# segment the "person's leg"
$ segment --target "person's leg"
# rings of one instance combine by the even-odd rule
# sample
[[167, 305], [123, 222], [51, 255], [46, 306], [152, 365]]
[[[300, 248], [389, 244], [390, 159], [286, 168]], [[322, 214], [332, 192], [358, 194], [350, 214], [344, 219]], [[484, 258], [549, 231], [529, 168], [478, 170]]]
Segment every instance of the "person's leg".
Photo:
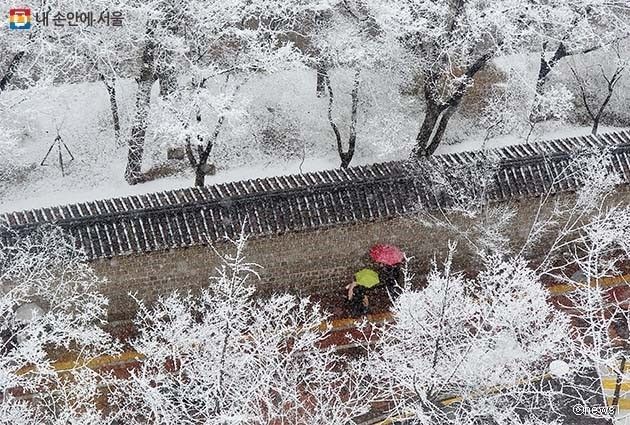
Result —
[[346, 291], [347, 289], [347, 300], [350, 301], [351, 301], [353, 297], [354, 289], [357, 285], [356, 286], [356, 282], [353, 282], [345, 286]]
[[367, 308], [364, 302], [365, 302], [366, 292], [364, 286], [358, 285], [354, 288], [354, 292], [352, 300], [353, 314], [358, 315], [366, 314]]

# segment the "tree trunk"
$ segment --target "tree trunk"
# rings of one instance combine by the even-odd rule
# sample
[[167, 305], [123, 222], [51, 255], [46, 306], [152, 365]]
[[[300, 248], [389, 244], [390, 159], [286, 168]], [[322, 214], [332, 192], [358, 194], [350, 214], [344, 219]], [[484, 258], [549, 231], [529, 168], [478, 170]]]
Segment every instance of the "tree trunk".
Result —
[[138, 91], [136, 99], [136, 109], [130, 137], [128, 143], [128, 160], [125, 173], [125, 177], [128, 183], [133, 185], [141, 181], [142, 177], [141, 169], [148, 118], [150, 110], [151, 91], [155, 78], [154, 70], [156, 45], [153, 37], [154, 33], [154, 29], [151, 23], [147, 23], [146, 40], [142, 58], [142, 66], [138, 80]]
[[[190, 136], [187, 136], [186, 147], [186, 153], [190, 164], [195, 170], [195, 186], [203, 187], [205, 184], [205, 177], [209, 169], [207, 162], [210, 154], [223, 126], [226, 116], [226, 112], [229, 112], [241, 86], [246, 83], [247, 79], [241, 82], [236, 84], [229, 102], [225, 111], [218, 118], [213, 134], [209, 138], [203, 147], [203, 137], [198, 134], [196, 137], [199, 143], [197, 146], [197, 153], [198, 157], [196, 158], [190, 142]], [[197, 106], [196, 117], [197, 122], [201, 123], [201, 110]], [[226, 88], [231, 75], [228, 73], [225, 80], [225, 86]], [[200, 87], [203, 87], [204, 83], [203, 81]]]
[[602, 45], [597, 45], [569, 51], [564, 42], [560, 42], [553, 55], [549, 61], [546, 60], [545, 55], [546, 50], [545, 49], [547, 43], [543, 44], [543, 48], [541, 55], [536, 87], [536, 94], [541, 95], [543, 92], [544, 86], [548, 79], [550, 73], [560, 60], [566, 57], [581, 54], [586, 54], [599, 49]]
[[[545, 49], [546, 43], [544, 44], [541, 53], [539, 65], [539, 69], [536, 84], [535, 96], [537, 98], [543, 94], [545, 85], [548, 80], [549, 75], [557, 63], [563, 58], [569, 55], [563, 42], [560, 42], [551, 59], [547, 60], [545, 55], [546, 51]], [[540, 114], [541, 112], [538, 108], [536, 102], [530, 113], [530, 122], [539, 122], [546, 118]]]
[[446, 112], [449, 106], [439, 105], [432, 101], [427, 101], [427, 109], [419, 132], [416, 138], [416, 145], [412, 154], [417, 158], [426, 157], [432, 155], [438, 147], [446, 128], [450, 116]]
[[5, 73], [0, 80], [0, 92], [4, 91], [15, 74], [19, 65], [25, 54], [25, 51], [19, 51], [13, 56]]
[[[203, 187], [205, 184], [205, 179], [208, 159], [213, 147], [214, 143], [217, 139], [219, 135], [225, 119], [225, 113], [219, 117], [213, 133], [211, 137], [207, 142], [205, 147], [199, 149], [199, 156], [195, 170], [195, 186]], [[238, 85], [232, 98], [232, 102], [235, 95], [238, 90]]]
[[625, 372], [627, 362], [625, 355], [622, 355], [620, 367], [621, 374], [617, 374], [616, 378], [615, 387], [613, 395], [613, 399], [611, 405], [614, 407], [619, 405], [620, 396], [622, 384], [624, 379], [623, 378], [623, 372]]
[[449, 98], [444, 103], [438, 103], [435, 98], [433, 87], [437, 86], [442, 75], [431, 73], [426, 77], [424, 84], [424, 95], [426, 103], [426, 111], [424, 119], [416, 139], [416, 145], [413, 150], [412, 156], [418, 159], [432, 155], [439, 145], [445, 132], [446, 128], [451, 117], [459, 106], [465, 94], [468, 83], [485, 65], [492, 57], [492, 52], [487, 52], [469, 65], [460, 81]]
[[[174, 62], [172, 46], [169, 46], [168, 43], [160, 43], [155, 47], [158, 52], [159, 61], [155, 65], [155, 77], [159, 84], [159, 94], [162, 98], [167, 97], [177, 90], [177, 75], [175, 67], [173, 65]], [[161, 20], [161, 26], [171, 37], [177, 37], [179, 29], [177, 24], [181, 11], [178, 6], [180, 2], [160, 2], [158, 7], [161, 8], [165, 18]]]
[[592, 135], [597, 135], [599, 124], [599, 117], [597, 117], [594, 121], [593, 126], [591, 132]]
[[347, 168], [352, 160], [355, 151], [356, 141], [356, 129], [358, 110], [359, 97], [358, 96], [360, 81], [360, 70], [357, 69], [355, 73], [352, 92], [351, 93], [352, 104], [351, 111], [351, 119], [348, 149], [341, 157], [342, 161], [341, 166], [343, 168]]
[[549, 75], [559, 60], [566, 56], [566, 49], [563, 43], [560, 43], [554, 53], [551, 59], [548, 61], [545, 56], [545, 48], [543, 47], [541, 54], [537, 79], [536, 86], [536, 94], [542, 94], [544, 86], [548, 79]]
[[352, 103], [351, 110], [351, 119], [349, 131], [348, 150], [344, 152], [341, 134], [332, 116], [332, 111], [334, 103], [334, 95], [329, 75], [324, 73], [324, 79], [329, 96], [329, 100], [327, 112], [329, 123], [334, 133], [338, 152], [341, 161], [340, 168], [347, 168], [352, 160], [355, 151], [356, 141], [356, 127], [358, 111], [358, 96], [360, 81], [360, 71], [358, 68], [355, 72], [353, 87], [351, 94]]
[[141, 167], [142, 163], [144, 148], [144, 144], [148, 122], [148, 117], [150, 109], [151, 90], [154, 82], [153, 80], [147, 81], [140, 81], [136, 101], [136, 110], [130, 138], [128, 142], [128, 161], [125, 176], [128, 183], [133, 185], [142, 181]]
[[[226, 116], [225, 112], [229, 111], [240, 88], [245, 82], [244, 81], [235, 85], [229, 104], [227, 106], [226, 111], [219, 116], [213, 134], [207, 140], [204, 147], [204, 141], [202, 136], [198, 134], [196, 136], [198, 143], [196, 147], [197, 157], [193, 149], [190, 133], [186, 138], [186, 144], [185, 148], [187, 157], [190, 165], [195, 169], [195, 186], [203, 187], [205, 184], [205, 177], [208, 173], [209, 167], [207, 163], [210, 154], [223, 126]], [[196, 115], [196, 120], [198, 124], [202, 121], [201, 109], [197, 106]], [[226, 77], [226, 86], [229, 79], [229, 73]]]
[[195, 169], [195, 186], [199, 187], [203, 187], [205, 184], [205, 177], [206, 173], [204, 167], [200, 164], [199, 163]]
[[164, 65], [159, 67], [156, 73], [157, 78], [159, 82], [160, 93], [159, 91], [160, 97], [166, 97], [174, 93], [177, 87], [177, 76], [172, 67], [168, 65]]
[[613, 79], [608, 81], [608, 93], [606, 97], [602, 103], [597, 113], [593, 118], [593, 125], [591, 133], [594, 135], [597, 135], [598, 128], [602, 117], [605, 110], [614, 92], [614, 88], [616, 83], [615, 76], [613, 76]]
[[120, 144], [120, 135], [121, 129], [116, 94], [115, 79], [112, 79], [109, 83], [106, 78], [101, 74], [101, 78], [107, 90], [110, 104], [110, 108], [112, 116], [115, 140], [116, 145], [119, 146]]
[[326, 93], [326, 85], [325, 78], [327, 74], [327, 70], [323, 63], [318, 62], [316, 69], [316, 77], [317, 75], [316, 84], [316, 96], [319, 98], [324, 97]]

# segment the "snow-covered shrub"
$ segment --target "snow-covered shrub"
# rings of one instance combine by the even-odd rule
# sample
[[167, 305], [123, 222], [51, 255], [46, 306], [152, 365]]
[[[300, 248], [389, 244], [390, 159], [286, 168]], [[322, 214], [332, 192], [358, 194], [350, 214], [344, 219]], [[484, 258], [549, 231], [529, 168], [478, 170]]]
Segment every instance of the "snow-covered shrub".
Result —
[[[269, 161], [267, 154], [275, 153], [280, 158], [324, 157], [332, 150], [332, 145], [323, 135], [329, 129], [325, 116], [325, 104], [322, 99], [317, 98], [315, 88], [315, 72], [306, 68], [296, 70], [279, 72], [273, 75], [261, 75], [252, 77], [244, 89], [243, 95], [247, 102], [245, 106], [247, 113], [242, 115], [240, 121], [232, 127], [232, 138], [229, 142], [229, 146], [237, 147], [243, 156], [248, 151], [252, 162]], [[273, 139], [274, 134], [284, 141], [274, 147]], [[263, 141], [262, 131], [267, 132], [268, 143]]]
[[531, 109], [531, 99], [533, 91], [522, 79], [521, 75], [511, 72], [507, 80], [499, 85], [496, 90], [492, 91], [486, 99], [485, 107], [481, 110], [479, 123], [484, 133], [482, 136], [487, 139], [508, 134], [524, 132], [525, 124], [528, 119], [527, 117]]
[[331, 347], [323, 348], [321, 344], [328, 334], [328, 328], [322, 325], [327, 317], [315, 303], [289, 295], [274, 295], [269, 300], [254, 297], [257, 265], [247, 262], [244, 255], [246, 237], [242, 234], [233, 242], [234, 251], [221, 255], [222, 264], [198, 296], [174, 294], [159, 300], [151, 307], [139, 301], [139, 312], [135, 321], [140, 334], [131, 343], [134, 349], [146, 356], [139, 368], [131, 371], [131, 377], [117, 383], [110, 398], [113, 419], [123, 419], [126, 424], [156, 423], [178, 425], [239, 423], [244, 424], [351, 424], [354, 417], [364, 412], [368, 406], [370, 386], [360, 373], [362, 361], [358, 359], [349, 362]]
[[[406, 288], [393, 305], [394, 320], [382, 327], [370, 364], [370, 371], [384, 397], [393, 401], [393, 413], [414, 416], [418, 423], [470, 424], [475, 423], [514, 424], [521, 423], [519, 417], [526, 413], [533, 420], [538, 415], [552, 412], [544, 406], [554, 391], [541, 385], [539, 381], [546, 372], [551, 361], [564, 358], [570, 344], [568, 317], [546, 301], [549, 295], [539, 276], [522, 258], [491, 256], [486, 258], [484, 266], [476, 278], [468, 279], [453, 269], [452, 252], [441, 267], [434, 264], [423, 290], [410, 290], [410, 276], [406, 277]], [[441, 401], [458, 397], [446, 406]]]
[[475, 99], [468, 109], [463, 108], [454, 115], [454, 121], [446, 136], [445, 142], [451, 144], [477, 138], [482, 149], [485, 142], [491, 139], [508, 135], [523, 139], [535, 139], [547, 130], [548, 125], [540, 129], [542, 121], [554, 122], [557, 126], [567, 121], [574, 108], [573, 95], [565, 85], [555, 82], [546, 86], [542, 94], [535, 94], [534, 81], [528, 81], [521, 68], [500, 67], [494, 72], [479, 82], [490, 84], [474, 90], [475, 84], [470, 90], [472, 94], [481, 95], [479, 99]]
[[534, 100], [534, 109], [539, 117], [543, 117], [546, 119], [553, 119], [562, 120], [566, 119], [571, 110], [575, 107], [573, 103], [574, 95], [564, 84], [550, 84], [545, 87], [543, 93], [537, 94]]
[[261, 152], [265, 155], [272, 158], [291, 159], [299, 158], [304, 156], [304, 144], [297, 119], [278, 105], [276, 106], [268, 106], [262, 111], [258, 113], [254, 113], [251, 118], [252, 124], [252, 137], [258, 142], [258, 146]]
[[[0, 374], [0, 423], [24, 424], [43, 423], [93, 423], [100, 415], [94, 402], [100, 380], [86, 365], [91, 358], [103, 353], [112, 353], [117, 347], [99, 326], [104, 323], [107, 300], [98, 290], [103, 282], [86, 263], [84, 255], [74, 247], [75, 241], [58, 228], [46, 226], [27, 236], [12, 235], [14, 242], [0, 246]], [[70, 354], [79, 357], [76, 366], [62, 373], [55, 370], [55, 360], [60, 356]], [[18, 397], [20, 392], [32, 395], [34, 403]]]

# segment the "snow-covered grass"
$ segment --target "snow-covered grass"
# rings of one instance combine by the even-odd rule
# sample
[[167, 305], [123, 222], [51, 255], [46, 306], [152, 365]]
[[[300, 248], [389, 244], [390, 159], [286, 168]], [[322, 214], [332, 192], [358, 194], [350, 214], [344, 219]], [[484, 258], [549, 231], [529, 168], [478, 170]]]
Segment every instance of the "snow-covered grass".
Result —
[[[128, 185], [123, 177], [124, 163], [113, 163], [111, 168], [99, 176], [100, 181], [93, 181], [91, 188], [89, 184], [82, 185], [78, 181], [83, 177], [75, 172], [62, 178], [59, 169], [53, 170], [60, 175], [52, 180], [56, 187], [34, 183], [30, 185], [30, 190], [27, 197], [21, 196], [16, 190], [4, 195], [0, 201], [0, 213], [49, 206], [54, 206], [80, 202], [113, 198], [123, 196], [134, 195], [189, 187], [193, 186], [194, 178], [192, 171], [186, 171], [170, 176], [132, 186]], [[214, 184], [226, 182], [298, 173], [336, 168], [339, 164], [335, 161], [320, 159], [306, 160], [302, 165], [300, 160], [283, 161], [271, 166], [265, 164], [249, 166], [243, 166], [221, 170], [214, 176], [207, 176], [205, 184]], [[73, 186], [72, 182], [78, 183]]]
[[[104, 85], [98, 81], [3, 92], [0, 97], [0, 212], [13, 211], [189, 187], [195, 181], [192, 172], [184, 162], [175, 167], [183, 171], [130, 187], [123, 178], [127, 152], [124, 142], [134, 110], [135, 82], [127, 80], [117, 82], [118, 101], [122, 123], [122, 145], [115, 144], [109, 103]], [[311, 69], [251, 78], [243, 89], [210, 157], [217, 168], [217, 174], [206, 178], [207, 184], [336, 168], [339, 164], [333, 135], [326, 116], [327, 99], [315, 97], [315, 74]], [[417, 97], [401, 95], [396, 84], [384, 82], [382, 76], [365, 74], [361, 84], [357, 147], [352, 166], [405, 158], [411, 150], [422, 115], [421, 101]], [[166, 148], [181, 142], [181, 133], [168, 123], [171, 118], [159, 102], [155, 86], [143, 169], [166, 163]], [[446, 138], [459, 143], [440, 145], [437, 154], [525, 143], [524, 134], [513, 134], [492, 138], [484, 142], [483, 130], [453, 118]], [[334, 113], [345, 143], [349, 124], [351, 73], [341, 70], [331, 74], [336, 91]], [[530, 141], [590, 134], [590, 127], [579, 127], [552, 121], [539, 124]], [[53, 149], [45, 167], [40, 164], [58, 131], [75, 158], [74, 162], [62, 151], [66, 173], [63, 177], [58, 164], [58, 152]], [[212, 128], [216, 118], [211, 112], [204, 115], [205, 125]], [[260, 134], [273, 126], [271, 140], [261, 140]], [[616, 130], [612, 127], [600, 127], [600, 132]], [[517, 61], [524, 67], [528, 58], [522, 58]]]
[[[122, 123], [122, 147], [115, 143], [107, 91], [101, 82], [92, 82], [4, 92], [0, 97], [0, 118], [4, 128], [0, 140], [0, 209], [4, 212], [187, 187], [193, 185], [194, 177], [186, 162], [176, 166], [183, 171], [131, 187], [122, 178], [128, 153], [124, 142], [134, 110], [135, 82], [124, 80], [117, 83], [118, 101]], [[335, 168], [339, 165], [333, 134], [326, 116], [327, 99], [317, 98], [315, 91], [315, 73], [309, 70], [278, 73], [272, 76], [252, 78], [243, 89], [210, 158], [217, 168], [217, 174], [206, 178], [206, 184]], [[402, 101], [386, 94], [387, 90], [378, 86], [378, 79], [366, 76], [364, 84], [364, 101], [360, 116], [360, 127], [353, 165], [396, 159], [408, 152], [412, 142], [418, 115], [418, 100]], [[181, 144], [181, 135], [175, 125], [169, 127], [168, 120], [175, 121], [161, 105], [155, 85], [143, 169], [166, 163], [166, 147]], [[350, 103], [348, 74], [341, 72], [332, 75], [336, 89], [335, 118], [346, 143]], [[279, 123], [278, 132], [295, 131], [291, 146], [277, 146], [275, 138], [263, 146], [259, 136], [262, 128]], [[40, 164], [58, 131], [75, 158], [74, 162], [62, 151], [66, 175], [61, 174], [56, 147], [51, 153], [44, 167]], [[217, 117], [209, 113], [204, 115], [205, 124], [212, 129]], [[293, 128], [284, 127], [284, 123], [290, 120]], [[282, 151], [288, 147], [291, 151], [289, 155]], [[406, 143], [396, 143], [398, 137]]]

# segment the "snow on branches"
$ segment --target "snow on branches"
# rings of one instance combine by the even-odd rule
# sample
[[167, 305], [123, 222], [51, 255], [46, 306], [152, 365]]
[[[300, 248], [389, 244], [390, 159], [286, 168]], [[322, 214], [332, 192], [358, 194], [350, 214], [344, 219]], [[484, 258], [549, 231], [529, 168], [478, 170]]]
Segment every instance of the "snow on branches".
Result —
[[[46, 226], [27, 236], [14, 235], [14, 243], [0, 245], [0, 331], [2, 338], [0, 342], [0, 423], [22, 424], [43, 423], [93, 423], [100, 415], [94, 403], [100, 381], [85, 364], [94, 356], [115, 351], [116, 345], [99, 326], [104, 323], [107, 299], [97, 291], [103, 282], [85, 262], [83, 254], [75, 248], [74, 241], [59, 228]], [[60, 353], [78, 353], [82, 361], [70, 370], [60, 373], [55, 370], [54, 363]]]
[[289, 295], [274, 295], [267, 299], [254, 298], [254, 288], [257, 265], [246, 262], [244, 255], [246, 236], [242, 234], [233, 242], [234, 252], [221, 255], [222, 264], [199, 295], [173, 294], [150, 306], [138, 301], [140, 307], [136, 322], [140, 336], [132, 342], [133, 348], [146, 356], [139, 369], [131, 371], [131, 377], [118, 383], [111, 396], [116, 418], [125, 418], [125, 423], [198, 424], [244, 423], [249, 424], [346, 424], [367, 409], [370, 387], [361, 372], [361, 361], [352, 362], [350, 367], [343, 367], [348, 362], [331, 347], [323, 348], [322, 343], [327, 336], [326, 317], [317, 304]]
[[[523, 259], [494, 257], [485, 259], [485, 266], [475, 279], [469, 279], [453, 270], [453, 245], [451, 252], [442, 267], [434, 264], [423, 290], [406, 290], [395, 303], [393, 309], [393, 323], [384, 326], [376, 345], [370, 368], [379, 388], [387, 394], [398, 414], [412, 414], [421, 423], [469, 424], [482, 419], [495, 424], [519, 423], [518, 409], [533, 402], [533, 394], [550, 396], [553, 390], [540, 388], [540, 381], [547, 370], [549, 361], [564, 358], [568, 345], [569, 319], [547, 302], [548, 292], [542, 285], [536, 272], [527, 266]], [[536, 419], [536, 410], [531, 410], [532, 419]], [[446, 402], [455, 397], [456, 401]]]

